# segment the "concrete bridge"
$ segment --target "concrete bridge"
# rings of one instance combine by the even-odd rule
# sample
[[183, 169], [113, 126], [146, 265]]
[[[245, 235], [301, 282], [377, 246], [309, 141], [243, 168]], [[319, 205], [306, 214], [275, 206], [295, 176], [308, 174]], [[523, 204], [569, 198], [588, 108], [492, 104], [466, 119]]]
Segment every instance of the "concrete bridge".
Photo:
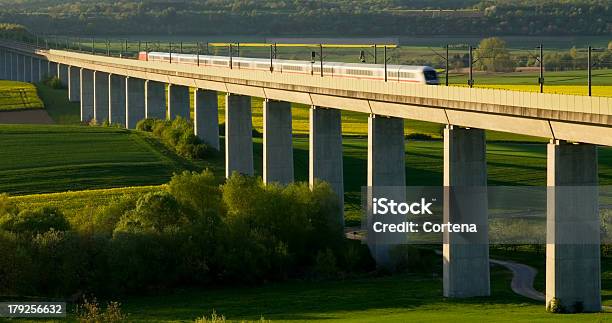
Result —
[[[194, 66], [163, 62], [150, 62], [57, 50], [43, 50], [21, 44], [0, 42], [0, 78], [36, 83], [48, 76], [57, 76], [68, 89], [69, 100], [81, 102], [81, 120], [86, 122], [92, 119], [120, 124], [131, 129], [143, 118], [190, 118], [190, 88], [195, 88], [195, 111], [193, 120], [196, 134], [214, 148], [219, 148], [217, 92], [226, 93], [225, 159], [227, 176], [235, 171], [247, 174], [254, 174], [252, 143], [251, 97], [264, 97], [264, 140], [263, 177], [265, 182], [289, 183], [294, 179], [292, 143], [291, 102], [310, 105], [309, 181], [324, 180], [329, 182], [343, 204], [343, 180], [341, 114], [344, 109], [369, 114], [368, 163], [367, 186], [404, 186], [406, 182], [403, 119], [423, 120], [447, 125], [444, 131], [444, 187], [482, 187], [487, 185], [485, 129], [549, 138], [547, 183], [549, 187], [594, 187], [598, 185], [597, 145], [612, 146], [612, 98], [531, 93], [500, 90], [437, 86], [278, 73], [231, 68]], [[565, 244], [560, 237], [578, 239], [583, 235], [599, 236], [599, 218], [596, 188], [587, 201], [571, 190], [556, 191], [548, 196], [548, 207], [546, 295], [547, 302], [555, 297], [570, 310], [601, 311], [600, 278], [600, 242], [585, 244]], [[447, 234], [443, 248], [444, 295], [448, 297], [486, 296], [490, 294], [488, 239], [476, 244], [461, 244], [461, 235]], [[487, 223], [487, 203], [476, 199], [471, 201], [453, 201], [454, 205], [445, 208], [445, 221], [457, 217], [460, 209], [469, 206], [471, 219], [462, 214], [462, 222]], [[579, 202], [590, 207], [578, 212], [567, 206]]]

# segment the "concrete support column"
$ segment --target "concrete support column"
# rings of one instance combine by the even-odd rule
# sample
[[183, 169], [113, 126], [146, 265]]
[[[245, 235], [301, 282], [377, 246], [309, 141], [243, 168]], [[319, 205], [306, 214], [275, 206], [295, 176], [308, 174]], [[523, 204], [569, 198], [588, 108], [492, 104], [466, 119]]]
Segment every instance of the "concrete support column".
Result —
[[[80, 92], [81, 122], [89, 122], [94, 116], [94, 71], [84, 68], [80, 68]], [[57, 64], [53, 63], [57, 68]]]
[[0, 79], [4, 80], [8, 79], [6, 77], [6, 52], [5, 50], [0, 48]]
[[118, 124], [125, 128], [126, 124], [126, 77], [124, 76], [111, 74], [109, 77], [109, 124]]
[[7, 70], [6, 57], [7, 53], [5, 50], [1, 49], [0, 50], [0, 79], [5, 80], [7, 80]]
[[490, 290], [488, 227], [487, 176], [485, 131], [481, 129], [467, 129], [448, 125], [444, 132], [444, 222], [476, 224], [478, 233], [444, 233], [443, 256], [443, 281], [444, 297], [463, 297], [490, 296]]
[[17, 54], [17, 80], [20, 81], [24, 82], [25, 80], [25, 72], [24, 74], [25, 68], [25, 56], [20, 54]]
[[149, 119], [152, 118], [166, 120], [166, 108], [165, 87], [164, 83], [155, 81], [147, 80], [145, 90], [146, 93], [145, 98], [146, 98], [145, 105], [145, 117]]
[[18, 65], [17, 54], [11, 52], [10, 55], [10, 71], [11, 77], [10, 79], [14, 81], [18, 80]]
[[31, 65], [32, 77], [32, 82], [37, 83], [41, 81], [40, 70], [40, 59], [32, 57]]
[[218, 107], [218, 101], [217, 92], [208, 90], [196, 89], [194, 95], [194, 127], [195, 135], [197, 136], [210, 147], [218, 150], [220, 149], [219, 136]]
[[78, 102], [80, 99], [80, 68], [73, 66], [69, 66], [68, 71], [68, 97], [70, 102]]
[[318, 180], [327, 181], [337, 195], [340, 209], [338, 219], [344, 227], [344, 194], [343, 171], [342, 139], [341, 122], [341, 110], [311, 107], [309, 114], [310, 121], [309, 146], [309, 182], [311, 186]]
[[58, 74], [58, 63], [49, 61], [49, 64], [48, 69], [49, 67], [49, 71], [48, 73], [49, 77], [59, 77]]
[[292, 144], [292, 115], [290, 102], [278, 101], [265, 99], [263, 107], [263, 127], [264, 131], [263, 138], [263, 181], [266, 183], [277, 182], [281, 184], [287, 184], [294, 181], [293, 147]]
[[7, 60], [8, 52], [2, 49], [1, 51], [0, 49], [0, 77], [1, 79], [6, 80], [8, 79], [7, 74], [8, 76], [8, 67]]
[[94, 73], [94, 98], [94, 118], [100, 125], [109, 119], [109, 74], [104, 72], [96, 71]]
[[254, 174], [253, 152], [252, 139], [252, 122], [251, 97], [247, 96], [231, 94], [227, 93], [226, 98], [225, 121], [225, 127], [226, 179], [234, 172], [250, 175]]
[[69, 66], [68, 66], [64, 64], [58, 64], [58, 78], [60, 79], [62, 86], [63, 86], [67, 87], [69, 83], [68, 84], [69, 75], [68, 77], [69, 70]]
[[[41, 77], [41, 81], [44, 80], [49, 77], [49, 61], [48, 61], [44, 59], [40, 59], [39, 62], [39, 68]], [[79, 69], [77, 73], [81, 74]]]
[[32, 76], [32, 57], [30, 56], [23, 56], [24, 62], [23, 61], [24, 71], [24, 81], [27, 82], [31, 83], [33, 79]]
[[137, 123], [141, 120], [145, 118], [145, 80], [136, 78], [129, 77], [126, 81], [126, 110], [125, 108], [126, 116], [126, 128], [131, 129], [135, 129]]
[[[405, 187], [406, 185], [405, 154], [404, 119], [371, 115], [368, 120], [368, 166], [367, 177], [368, 195], [368, 201], [380, 195], [398, 201], [404, 201], [406, 197]], [[405, 242], [405, 234], [399, 234], [391, 238], [389, 232], [379, 239], [374, 233], [372, 238], [368, 232], [368, 244], [370, 251], [378, 266], [389, 268], [392, 263], [389, 253], [390, 248], [395, 244]], [[384, 223], [391, 223], [390, 219]]]
[[598, 167], [597, 146], [590, 144], [574, 144], [561, 141], [554, 141], [548, 145], [547, 176], [547, 237], [546, 260], [546, 305], [555, 297], [565, 312], [601, 312], [600, 220], [598, 201]]
[[169, 116], [171, 120], [179, 116], [187, 120], [190, 120], [190, 106], [189, 87], [171, 84], [168, 88], [168, 106]]

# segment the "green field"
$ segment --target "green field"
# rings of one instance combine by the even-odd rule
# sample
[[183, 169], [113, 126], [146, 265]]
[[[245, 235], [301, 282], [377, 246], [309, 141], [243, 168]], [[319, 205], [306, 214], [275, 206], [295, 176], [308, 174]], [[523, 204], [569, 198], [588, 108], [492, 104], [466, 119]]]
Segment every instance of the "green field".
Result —
[[[188, 322], [204, 315], [209, 316], [213, 310], [231, 320], [245, 320], [256, 321], [263, 317], [274, 322], [330, 322], [438, 322], [442, 321], [465, 322], [605, 322], [612, 320], [609, 313], [558, 315], [546, 313], [543, 303], [536, 302], [513, 293], [510, 287], [511, 273], [498, 266], [493, 266], [491, 273], [491, 297], [463, 299], [449, 299], [442, 297], [441, 258], [433, 274], [401, 274], [390, 276], [369, 275], [349, 277], [335, 281], [293, 281], [278, 283], [268, 283], [261, 286], [214, 288], [207, 290], [182, 290], [166, 294], [138, 297], [126, 297], [121, 299], [123, 313], [129, 313], [129, 320], [135, 322]], [[604, 305], [612, 305], [612, 280], [610, 268], [610, 258], [603, 258], [602, 298]], [[531, 251], [513, 252], [512, 258], [529, 263], [539, 269], [544, 266], [545, 258], [543, 254], [536, 254]], [[499, 253], [492, 251], [492, 258]], [[544, 279], [540, 273], [538, 280]]]
[[44, 108], [43, 102], [37, 95], [36, 87], [29, 83], [13, 81], [0, 80], [0, 111], [10, 111], [28, 109], [37, 109]]
[[426, 275], [400, 275], [388, 277], [353, 279], [335, 282], [296, 282], [270, 285], [252, 288], [232, 288], [200, 292], [186, 291], [162, 297], [149, 297], [126, 299], [124, 309], [135, 322], [159, 322], [192, 320], [205, 314], [209, 315], [214, 310], [232, 320], [257, 320], [262, 316], [273, 321], [396, 322], [438, 322], [442, 321], [465, 322], [483, 321], [490, 322], [606, 322], [610, 314], [591, 314], [555, 315], [546, 313], [543, 305], [514, 294], [510, 289], [511, 275], [498, 267], [492, 271], [492, 297], [461, 300], [442, 298], [442, 278]]
[[37, 126], [5, 125], [0, 127], [0, 144], [3, 156], [0, 160], [0, 191], [15, 194], [26, 194], [141, 185], [155, 185], [167, 182], [173, 172], [193, 168], [193, 164], [178, 157], [146, 134], [113, 128], [70, 126]]
[[36, 86], [38, 94], [45, 103], [45, 107], [50, 117], [58, 124], [68, 124], [75, 125], [80, 124], [80, 102], [68, 102], [67, 89], [54, 89], [42, 83], [37, 83]]
[[117, 198], [129, 196], [137, 196], [149, 192], [163, 189], [164, 185], [155, 185], [153, 186], [142, 186], [124, 187], [105, 189], [96, 189], [77, 191], [71, 191], [56, 193], [49, 193], [26, 195], [12, 197], [12, 201], [21, 209], [34, 209], [44, 207], [52, 207], [60, 209], [67, 214], [71, 215], [80, 210], [85, 206], [91, 206], [104, 205]]
[[[0, 159], [0, 191], [17, 195], [142, 185], [158, 185], [166, 182], [174, 172], [190, 169], [212, 168], [218, 176], [223, 177], [223, 153], [205, 162], [191, 162], [180, 158], [143, 133], [111, 128], [67, 126], [1, 126], [0, 131], [0, 146], [4, 147], [6, 158]], [[546, 169], [546, 145], [540, 144], [498, 143], [488, 143], [487, 150], [489, 185], [545, 185]], [[352, 225], [358, 224], [360, 220], [361, 187], [366, 184], [367, 160], [367, 139], [346, 136], [343, 141], [346, 210], [347, 224]], [[406, 146], [406, 162], [407, 186], [442, 185], [443, 150], [441, 141], [422, 141], [408, 140]], [[308, 180], [308, 138], [298, 136], [294, 141], [294, 163], [296, 179], [302, 181]], [[600, 184], [605, 185], [612, 184], [612, 149], [600, 147], [599, 156]], [[254, 138], [254, 156], [256, 173], [262, 175], [262, 138]], [[83, 200], [77, 196], [60, 196], [52, 198], [50, 204], [76, 205], [72, 199]], [[61, 203], [56, 201], [65, 197], [68, 201]], [[25, 161], [21, 156], [29, 156]], [[119, 152], [117, 146], [123, 147]]]

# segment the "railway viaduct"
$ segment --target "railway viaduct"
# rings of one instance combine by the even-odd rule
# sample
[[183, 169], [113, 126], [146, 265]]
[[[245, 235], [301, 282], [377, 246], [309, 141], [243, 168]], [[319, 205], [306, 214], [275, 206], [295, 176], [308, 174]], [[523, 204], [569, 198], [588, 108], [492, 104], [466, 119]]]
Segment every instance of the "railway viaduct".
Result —
[[[80, 101], [82, 122], [107, 120], [131, 129], [143, 118], [190, 117], [190, 89], [194, 89], [195, 107], [194, 122], [196, 134], [212, 147], [219, 149], [217, 92], [226, 93], [225, 161], [226, 175], [236, 172], [253, 175], [251, 97], [264, 98], [264, 139], [263, 178], [265, 182], [289, 183], [294, 179], [292, 143], [291, 102], [310, 105], [309, 164], [309, 181], [324, 180], [330, 183], [342, 203], [344, 194], [343, 181], [341, 114], [344, 109], [369, 114], [368, 159], [367, 186], [406, 186], [403, 123], [405, 118], [444, 124], [444, 187], [481, 187], [487, 184], [485, 129], [550, 138], [548, 146], [547, 187], [595, 187], [590, 198], [585, 199], [569, 190], [557, 191], [547, 197], [546, 299], [558, 298], [563, 305], [579, 304], [586, 311], [601, 311], [600, 241], [588, 244], [567, 244], [560, 241], [561, 237], [580, 240], [580, 235], [599, 236], [597, 145], [612, 146], [612, 98], [546, 94], [347, 79], [217, 67], [203, 67], [102, 56], [58, 50], [44, 50], [17, 43], [0, 42], [0, 79], [37, 82], [48, 76], [57, 76], [68, 88], [69, 101]], [[443, 247], [444, 295], [448, 297], [486, 296], [490, 294], [488, 240], [478, 245], [462, 244], [460, 235], [448, 234]], [[486, 223], [486, 201], [460, 201], [477, 210], [462, 218], [473, 223]], [[568, 207], [578, 202], [588, 204], [588, 208], [578, 211]], [[458, 206], [445, 212], [445, 219], [452, 219]]]

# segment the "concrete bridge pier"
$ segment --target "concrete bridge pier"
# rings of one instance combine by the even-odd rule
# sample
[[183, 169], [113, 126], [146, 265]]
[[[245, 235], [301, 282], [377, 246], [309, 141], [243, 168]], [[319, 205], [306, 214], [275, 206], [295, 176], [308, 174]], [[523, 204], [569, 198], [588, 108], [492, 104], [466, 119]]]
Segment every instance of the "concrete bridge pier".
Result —
[[454, 297], [458, 298], [490, 295], [489, 250], [488, 237], [487, 169], [486, 160], [486, 149], [485, 132], [481, 129], [470, 129], [448, 126], [444, 131], [444, 223], [476, 224], [478, 233], [444, 233], [443, 256], [443, 293], [445, 297]]
[[210, 147], [216, 150], [220, 150], [219, 135], [218, 108], [218, 101], [217, 92], [208, 90], [196, 89], [194, 93], [194, 127], [195, 135], [197, 136]]
[[104, 72], [96, 71], [94, 73], [94, 118], [98, 124], [102, 124], [106, 121], [108, 121], [109, 115], [109, 74]]
[[41, 81], [40, 70], [40, 59], [32, 57], [31, 60], [32, 81], [32, 82], [37, 83]]
[[17, 67], [17, 81], [25, 82], [25, 56], [20, 54], [18, 54], [16, 55]]
[[0, 50], [0, 79], [7, 80], [7, 63], [6, 61], [7, 57], [7, 53], [5, 50], [1, 49]]
[[293, 147], [292, 144], [292, 121], [291, 102], [279, 101], [265, 99], [263, 107], [263, 132], [263, 179], [264, 183], [276, 182], [282, 184], [288, 184], [294, 181]]
[[225, 153], [226, 179], [234, 172], [250, 175], [254, 175], [253, 149], [252, 140], [252, 121], [251, 100], [250, 96], [232, 94], [228, 93], [226, 96], [225, 121]]
[[0, 79], [6, 80], [6, 51], [2, 49], [0, 49]]
[[121, 125], [122, 127], [126, 127], [126, 119], [125, 121], [126, 113], [126, 76], [110, 74], [108, 79], [109, 83], [109, 123], [114, 125], [115, 124]]
[[[405, 155], [404, 120], [400, 118], [393, 118], [382, 116], [371, 115], [368, 120], [368, 166], [367, 171], [368, 201], [377, 196], [377, 188], [382, 189], [382, 195], [400, 202], [405, 200], [406, 194], [405, 188], [406, 184]], [[393, 261], [390, 257], [389, 252], [392, 247], [391, 243], [395, 244], [405, 242], [405, 234], [401, 233], [392, 237], [386, 232], [384, 241], [375, 236], [370, 237], [371, 231], [368, 236], [368, 244], [370, 251], [378, 266], [388, 268], [392, 266]], [[398, 222], [404, 219], [397, 218]]]
[[546, 260], [546, 305], [555, 297], [565, 312], [597, 312], [601, 310], [600, 223], [598, 200], [598, 162], [596, 145], [588, 144], [575, 144], [554, 140], [548, 146], [547, 177], [547, 237]]
[[32, 82], [32, 57], [23, 55], [23, 59], [24, 77], [24, 81], [30, 83]]
[[68, 77], [69, 70], [69, 66], [64, 64], [58, 64], [58, 78], [59, 78], [62, 85], [62, 86], [67, 87], [69, 83], [68, 82], [69, 75]]
[[18, 75], [18, 69], [19, 71], [18, 64], [18, 58], [16, 53], [11, 53], [10, 58], [11, 80], [16, 81], [18, 81], [19, 76]]
[[81, 118], [81, 122], [89, 122], [94, 116], [94, 71], [84, 68], [80, 68], [80, 96]]
[[7, 80], [10, 78], [9, 66], [8, 57], [8, 52], [4, 50], [0, 50], [0, 79]]
[[[41, 80], [42, 81], [49, 77], [49, 62], [45, 59], [40, 59], [39, 62], [39, 68]], [[76, 73], [79, 73], [80, 75], [80, 71]]]
[[10, 54], [9, 52], [9, 66], [10, 76], [10, 80], [16, 81], [17, 79], [17, 56], [16, 54], [11, 52]]
[[340, 208], [338, 216], [339, 223], [344, 227], [344, 194], [342, 140], [341, 121], [341, 110], [331, 109], [313, 106], [310, 110], [309, 115], [310, 122], [309, 141], [309, 182], [311, 186], [318, 180], [327, 181], [337, 195]]
[[165, 83], [149, 80], [145, 81], [145, 117], [149, 119], [152, 118], [165, 120], [167, 117], [166, 105], [165, 88]]
[[70, 102], [76, 102], [80, 101], [80, 68], [73, 66], [68, 66], [68, 97]]
[[125, 108], [126, 118], [126, 128], [131, 129], [135, 129], [138, 122], [145, 118], [145, 80], [136, 78], [128, 77], [126, 81], [126, 104]]
[[190, 98], [189, 87], [180, 85], [170, 84], [168, 87], [168, 110], [169, 118], [172, 120], [179, 116], [187, 120], [190, 120]]
[[48, 71], [49, 70], [48, 76], [51, 77], [59, 77], [58, 74], [58, 63], [49, 61]]

